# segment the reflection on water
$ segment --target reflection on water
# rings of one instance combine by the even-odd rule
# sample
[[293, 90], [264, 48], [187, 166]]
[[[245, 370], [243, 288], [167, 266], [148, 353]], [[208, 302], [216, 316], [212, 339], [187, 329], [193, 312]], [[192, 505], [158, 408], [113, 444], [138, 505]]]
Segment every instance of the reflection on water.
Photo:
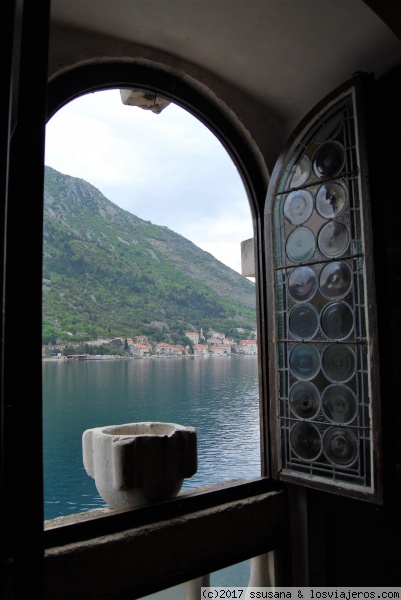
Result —
[[88, 476], [83, 468], [81, 444], [82, 431], [89, 428], [129, 422], [152, 421], [174, 422], [196, 427], [198, 435], [198, 473], [184, 483], [184, 489], [240, 478], [256, 477], [260, 474], [257, 358], [253, 356], [232, 356], [215, 358], [155, 359], [99, 361], [48, 361], [43, 363], [45, 519], [102, 507], [104, 503], [97, 493], [93, 479]]

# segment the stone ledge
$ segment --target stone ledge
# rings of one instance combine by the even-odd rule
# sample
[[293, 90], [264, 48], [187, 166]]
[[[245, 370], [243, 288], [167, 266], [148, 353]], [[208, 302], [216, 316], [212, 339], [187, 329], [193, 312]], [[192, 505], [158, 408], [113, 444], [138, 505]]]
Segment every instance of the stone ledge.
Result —
[[[54, 527], [70, 525], [71, 524], [88, 521], [107, 516], [125, 512], [127, 511], [120, 511], [107, 507], [103, 508], [95, 509], [83, 512], [75, 513], [58, 517], [44, 521], [44, 529], [48, 530]], [[237, 484], [246, 483], [247, 479], [235, 479], [227, 482], [183, 490], [175, 498], [184, 498], [192, 496], [196, 494], [227, 488]]]
[[281, 490], [259, 494], [192, 512], [173, 518], [150, 523], [130, 529], [48, 549], [45, 553], [46, 599], [51, 600], [90, 600], [115, 594], [133, 594], [129, 597], [137, 597], [190, 580], [201, 575], [274, 549], [280, 546], [286, 538], [289, 520], [286, 494]]

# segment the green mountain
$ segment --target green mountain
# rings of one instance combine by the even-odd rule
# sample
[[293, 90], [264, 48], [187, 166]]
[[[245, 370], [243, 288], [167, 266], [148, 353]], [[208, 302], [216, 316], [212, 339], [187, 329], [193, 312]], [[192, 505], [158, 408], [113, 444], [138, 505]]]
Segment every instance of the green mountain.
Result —
[[45, 168], [43, 274], [43, 342], [48, 343], [54, 338], [63, 341], [95, 339], [99, 337], [146, 335], [154, 341], [177, 341], [186, 331], [212, 328], [230, 334], [237, 333], [237, 328], [251, 329], [255, 327], [255, 295], [254, 284], [223, 264], [188, 240], [165, 227], [155, 225], [121, 209], [104, 197], [99, 190], [83, 180], [62, 174], [49, 167]]

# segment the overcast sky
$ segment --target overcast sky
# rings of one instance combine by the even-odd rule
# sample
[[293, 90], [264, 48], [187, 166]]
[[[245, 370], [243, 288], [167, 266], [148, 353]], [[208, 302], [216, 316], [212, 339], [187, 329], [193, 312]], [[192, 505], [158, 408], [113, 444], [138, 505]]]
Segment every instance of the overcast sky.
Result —
[[237, 170], [224, 148], [211, 132], [192, 115], [172, 103], [159, 115], [137, 107], [122, 105], [119, 90], [110, 90], [87, 95], [73, 101], [58, 111], [48, 124], [46, 136], [46, 164], [63, 173], [86, 180], [97, 188], [110, 200], [122, 208], [157, 225], [164, 225], [187, 238], [235, 270], [241, 273], [240, 242], [253, 236], [251, 214], [245, 190]]

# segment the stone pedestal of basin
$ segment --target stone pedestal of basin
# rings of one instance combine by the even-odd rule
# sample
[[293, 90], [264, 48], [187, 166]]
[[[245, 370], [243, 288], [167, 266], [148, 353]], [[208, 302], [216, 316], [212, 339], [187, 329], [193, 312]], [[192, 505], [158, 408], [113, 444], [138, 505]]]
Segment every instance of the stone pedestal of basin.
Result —
[[177, 495], [182, 486], [184, 479], [193, 476], [197, 470], [197, 437], [195, 428], [169, 423], [151, 422], [141, 422], [102, 427], [86, 430], [83, 435], [83, 461], [86, 472], [94, 479], [98, 492], [107, 504], [116, 509], [124, 509], [147, 503], [162, 501]]

